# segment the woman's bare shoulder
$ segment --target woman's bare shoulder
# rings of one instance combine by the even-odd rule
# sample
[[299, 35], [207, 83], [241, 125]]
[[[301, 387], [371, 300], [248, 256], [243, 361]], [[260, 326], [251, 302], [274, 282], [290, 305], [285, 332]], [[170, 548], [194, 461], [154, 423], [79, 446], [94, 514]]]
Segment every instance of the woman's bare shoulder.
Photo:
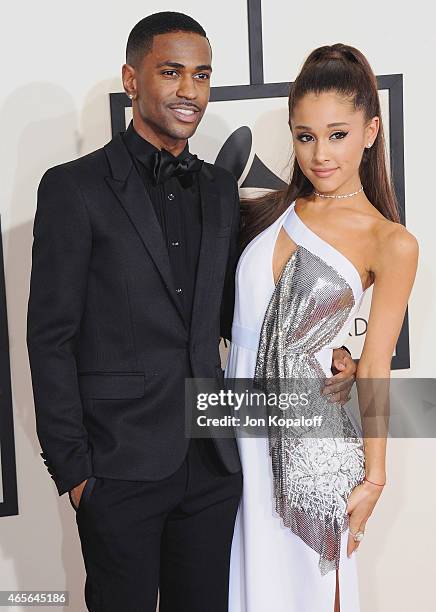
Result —
[[402, 249], [404, 248], [412, 250], [417, 247], [418, 243], [416, 238], [405, 226], [400, 223], [392, 221], [383, 217], [374, 220], [373, 229], [374, 234], [380, 244], [381, 247], [385, 249]]
[[416, 259], [419, 251], [419, 246], [416, 237], [402, 224], [383, 218], [376, 218], [373, 223], [373, 234], [376, 244], [377, 258], [380, 263], [388, 259], [395, 258], [397, 264], [405, 263]]

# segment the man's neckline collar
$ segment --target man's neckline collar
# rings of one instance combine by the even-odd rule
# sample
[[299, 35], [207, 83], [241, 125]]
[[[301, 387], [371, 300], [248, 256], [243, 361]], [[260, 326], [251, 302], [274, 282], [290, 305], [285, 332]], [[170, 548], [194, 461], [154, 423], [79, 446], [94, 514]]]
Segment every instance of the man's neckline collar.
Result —
[[[150, 158], [160, 151], [157, 147], [141, 136], [136, 130], [133, 125], [133, 120], [132, 120], [123, 136], [124, 141], [132, 153], [142, 161], [146, 161], [146, 158]], [[189, 145], [187, 141], [186, 145], [180, 154], [174, 157], [182, 159], [186, 157], [189, 153]]]

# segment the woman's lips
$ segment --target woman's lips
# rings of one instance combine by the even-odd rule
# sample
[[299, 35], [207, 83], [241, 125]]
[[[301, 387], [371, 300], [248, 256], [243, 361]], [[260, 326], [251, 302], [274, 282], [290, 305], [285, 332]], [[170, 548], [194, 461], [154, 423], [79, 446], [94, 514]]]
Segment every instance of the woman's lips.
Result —
[[199, 111], [194, 109], [180, 108], [170, 108], [170, 109], [177, 119], [183, 122], [188, 123], [192, 123], [197, 121], [197, 116]]
[[327, 178], [331, 176], [337, 169], [338, 168], [335, 168], [331, 169], [317, 170], [313, 169], [312, 171], [314, 174], [320, 178]]

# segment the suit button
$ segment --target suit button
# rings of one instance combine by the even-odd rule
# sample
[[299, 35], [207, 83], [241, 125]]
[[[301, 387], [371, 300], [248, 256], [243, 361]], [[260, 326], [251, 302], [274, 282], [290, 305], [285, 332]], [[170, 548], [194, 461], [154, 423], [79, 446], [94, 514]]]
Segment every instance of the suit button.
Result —
[[177, 288], [176, 291], [176, 293], [181, 294], [182, 293], [182, 289], [181, 288]]
[[180, 245], [179, 241], [172, 241], [171, 244], [171, 246], [176, 247]]
[[174, 201], [175, 195], [172, 193], [168, 194], [168, 200], [172, 201], [173, 199]]

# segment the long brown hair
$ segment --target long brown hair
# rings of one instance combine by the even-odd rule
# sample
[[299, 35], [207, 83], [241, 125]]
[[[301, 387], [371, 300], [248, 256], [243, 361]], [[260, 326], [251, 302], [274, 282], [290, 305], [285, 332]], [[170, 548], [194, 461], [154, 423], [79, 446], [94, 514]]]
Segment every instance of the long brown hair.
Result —
[[[358, 49], [339, 43], [331, 46], [323, 46], [316, 49], [308, 56], [290, 91], [288, 103], [290, 120], [297, 102], [308, 93], [318, 94], [333, 91], [350, 99], [356, 110], [362, 109], [367, 122], [377, 115], [381, 120], [377, 138], [370, 149], [365, 149], [359, 171], [361, 181], [366, 195], [371, 203], [389, 220], [399, 222], [398, 206], [392, 182], [387, 170], [385, 154], [385, 141], [376, 78], [366, 58]], [[241, 207], [242, 230], [241, 235], [241, 248], [245, 247], [253, 238], [276, 220], [295, 199], [310, 195], [313, 191], [313, 185], [303, 173], [294, 157], [292, 167], [291, 181], [285, 189], [269, 193], [260, 197], [242, 200]]]

